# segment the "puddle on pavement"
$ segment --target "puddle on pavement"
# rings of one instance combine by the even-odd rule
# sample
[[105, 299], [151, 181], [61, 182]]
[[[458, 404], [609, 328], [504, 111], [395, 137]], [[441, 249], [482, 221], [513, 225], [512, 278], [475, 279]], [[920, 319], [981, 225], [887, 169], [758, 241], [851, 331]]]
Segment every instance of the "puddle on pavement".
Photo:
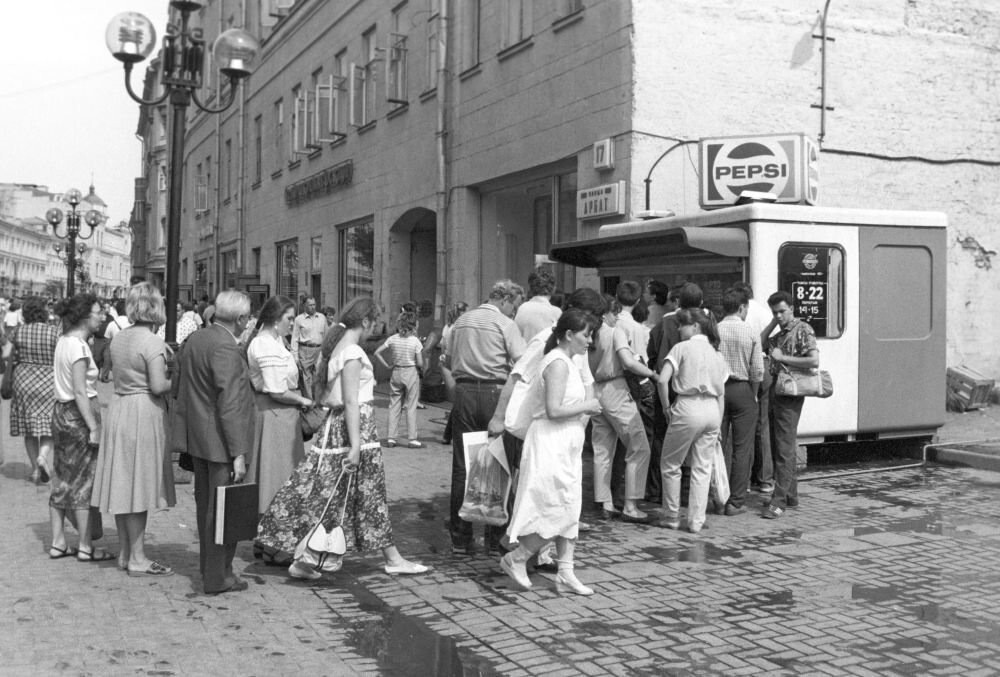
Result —
[[673, 562], [722, 563], [738, 558], [743, 558], [742, 549], [720, 547], [708, 542], [699, 541], [686, 546], [680, 545], [674, 547], [652, 546], [639, 549], [655, 561], [660, 562]]
[[376, 617], [354, 623], [347, 636], [348, 643], [361, 655], [377, 661], [380, 673], [392, 677], [460, 677], [472, 675], [479, 677], [493, 677], [498, 674], [485, 659], [459, 649], [454, 639], [436, 633], [420, 620], [406, 615], [390, 607], [360, 585], [350, 585], [349, 590], [362, 610]]
[[883, 586], [874, 586], [852, 585], [852, 599], [856, 599], [874, 602], [881, 602], [898, 599], [902, 591], [898, 586], [891, 585]]

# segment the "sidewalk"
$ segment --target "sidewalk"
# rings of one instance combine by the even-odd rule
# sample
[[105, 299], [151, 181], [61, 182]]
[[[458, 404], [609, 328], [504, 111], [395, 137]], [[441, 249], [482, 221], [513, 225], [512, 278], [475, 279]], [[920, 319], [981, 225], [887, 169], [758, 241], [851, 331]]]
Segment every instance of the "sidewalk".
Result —
[[[384, 449], [395, 538], [403, 554], [435, 567], [426, 577], [394, 578], [381, 572], [379, 557], [348, 556], [344, 570], [314, 584], [290, 581], [283, 570], [253, 562], [249, 544], [241, 544], [236, 563], [252, 586], [245, 593], [208, 597], [199, 593], [192, 485], [179, 485], [177, 507], [150, 516], [150, 555], [175, 567], [178, 575], [161, 580], [127, 578], [113, 565], [48, 559], [47, 488], [28, 484], [22, 441], [7, 437], [8, 403], [0, 408], [3, 465], [0, 469], [0, 567], [0, 666], [3, 675], [282, 675], [291, 674], [494, 675], [771, 675], [998, 674], [1000, 660], [1000, 474], [968, 468], [933, 467], [810, 481], [801, 485], [802, 506], [774, 523], [750, 513], [730, 518], [710, 515], [707, 530], [698, 535], [597, 520], [587, 501], [584, 515], [596, 524], [578, 546], [578, 576], [598, 592], [587, 598], [557, 596], [550, 575], [534, 575], [532, 592], [513, 592], [492, 557], [452, 555], [446, 530], [451, 451], [438, 443], [447, 410], [432, 405], [418, 413], [424, 450]], [[996, 418], [990, 410], [950, 416], [940, 439], [1000, 438]], [[106, 518], [105, 547], [118, 551], [114, 525]], [[383, 399], [378, 429], [386, 430]]]

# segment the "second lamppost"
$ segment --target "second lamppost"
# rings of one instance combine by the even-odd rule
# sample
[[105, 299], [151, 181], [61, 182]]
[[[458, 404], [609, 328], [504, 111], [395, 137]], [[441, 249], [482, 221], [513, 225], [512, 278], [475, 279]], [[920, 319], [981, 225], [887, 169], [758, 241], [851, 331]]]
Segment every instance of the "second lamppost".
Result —
[[169, 5], [180, 13], [180, 23], [169, 23], [162, 43], [160, 80], [163, 91], [158, 98], [146, 100], [137, 95], [131, 87], [130, 76], [133, 65], [142, 61], [152, 53], [156, 40], [155, 30], [148, 18], [137, 12], [126, 12], [116, 15], [109, 24], [106, 33], [106, 43], [112, 55], [124, 64], [126, 90], [131, 98], [141, 105], [157, 106], [169, 100], [172, 114], [169, 153], [166, 260], [166, 317], [165, 336], [168, 343], [175, 344], [177, 319], [175, 311], [179, 298], [180, 229], [182, 202], [183, 154], [187, 109], [192, 101], [200, 109], [208, 113], [221, 113], [232, 105], [239, 82], [250, 74], [259, 49], [258, 43], [251, 35], [239, 29], [230, 29], [220, 34], [213, 44], [213, 55], [221, 73], [229, 79], [228, 97], [217, 109], [207, 106], [199, 100], [197, 92], [202, 86], [205, 54], [205, 42], [201, 28], [188, 26], [191, 13], [200, 9], [204, 3], [191, 0], [171, 0]]
[[[77, 252], [82, 255], [86, 248], [83, 244], [77, 245], [77, 239], [89, 239], [103, 220], [101, 213], [92, 209], [83, 214], [84, 223], [89, 227], [85, 235], [81, 230], [81, 214], [76, 210], [82, 199], [82, 193], [76, 189], [70, 189], [65, 196], [65, 200], [70, 206], [70, 211], [66, 214], [65, 233], [59, 233], [59, 227], [63, 220], [63, 212], [58, 208], [51, 208], [46, 213], [46, 220], [52, 227], [53, 233], [59, 238], [68, 240], [66, 251], [67, 276], [66, 297], [72, 297], [75, 292], [75, 276], [77, 264]], [[57, 243], [55, 252], [60, 253], [61, 248]]]

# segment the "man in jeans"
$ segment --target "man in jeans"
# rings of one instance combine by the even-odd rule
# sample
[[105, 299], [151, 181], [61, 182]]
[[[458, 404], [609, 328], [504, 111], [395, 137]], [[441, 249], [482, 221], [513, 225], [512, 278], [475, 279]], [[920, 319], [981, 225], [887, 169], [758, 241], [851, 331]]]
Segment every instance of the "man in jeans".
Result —
[[[463, 314], [454, 324], [449, 336], [446, 361], [455, 380], [455, 397], [452, 411], [453, 457], [449, 530], [455, 552], [468, 552], [472, 546], [472, 525], [458, 517], [464, 499], [466, 474], [463, 433], [486, 430], [492, 435], [503, 434], [506, 402], [501, 402], [500, 395], [510, 373], [511, 367], [525, 352], [525, 342], [512, 318], [523, 300], [523, 288], [510, 280], [500, 280], [494, 284], [486, 303]], [[486, 526], [486, 550], [499, 550], [499, 541], [504, 528]]]
[[775, 488], [770, 503], [765, 507], [762, 517], [769, 519], [778, 519], [785, 513], [779, 502], [784, 501], [787, 508], [798, 506], [796, 467], [797, 429], [804, 398], [779, 395], [775, 392], [776, 376], [784, 367], [792, 369], [811, 369], [819, 366], [819, 354], [815, 334], [811, 326], [794, 316], [792, 308], [793, 298], [787, 291], [777, 291], [767, 299], [773, 318], [765, 331], [768, 336], [776, 326], [781, 330], [769, 339], [771, 374], [775, 377], [770, 392], [770, 416], [771, 440], [774, 463]]

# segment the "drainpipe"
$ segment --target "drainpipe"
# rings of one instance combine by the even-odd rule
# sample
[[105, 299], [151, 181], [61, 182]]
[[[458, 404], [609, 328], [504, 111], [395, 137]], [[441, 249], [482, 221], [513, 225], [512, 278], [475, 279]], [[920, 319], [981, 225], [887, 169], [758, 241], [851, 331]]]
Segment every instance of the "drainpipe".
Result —
[[[245, 239], [246, 161], [247, 150], [244, 142], [246, 129], [246, 106], [248, 95], [248, 89], [242, 81], [239, 85], [241, 89], [238, 113], [238, 142], [239, 171], [237, 175], [236, 187], [237, 233], [236, 266], [237, 276], [242, 275], [245, 252]], [[248, 25], [247, 2], [241, 2], [242, 25], [244, 29]]]
[[448, 216], [447, 151], [447, 135], [446, 118], [448, 99], [447, 79], [448, 37], [448, 0], [439, 0], [438, 55], [438, 65], [436, 85], [437, 119], [435, 134], [436, 138], [437, 172], [438, 176], [436, 198], [437, 225], [436, 232], [436, 280], [434, 321], [443, 323], [445, 318], [445, 307], [448, 290], [448, 236], [449, 220]]

